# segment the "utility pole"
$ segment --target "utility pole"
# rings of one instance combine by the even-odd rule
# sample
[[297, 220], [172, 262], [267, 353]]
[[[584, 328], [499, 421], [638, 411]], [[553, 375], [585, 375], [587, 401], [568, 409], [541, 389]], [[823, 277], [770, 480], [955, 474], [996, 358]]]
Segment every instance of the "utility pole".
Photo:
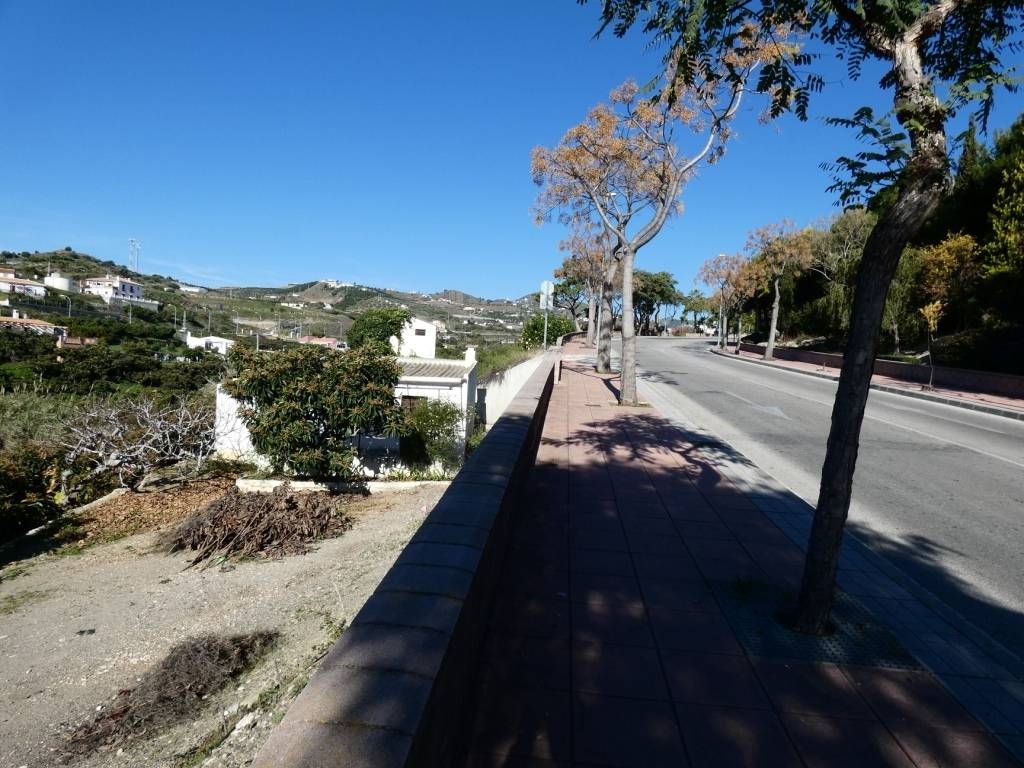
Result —
[[129, 239], [128, 244], [129, 251], [128, 264], [129, 270], [138, 274], [139, 266], [139, 259], [140, 241], [133, 239]]

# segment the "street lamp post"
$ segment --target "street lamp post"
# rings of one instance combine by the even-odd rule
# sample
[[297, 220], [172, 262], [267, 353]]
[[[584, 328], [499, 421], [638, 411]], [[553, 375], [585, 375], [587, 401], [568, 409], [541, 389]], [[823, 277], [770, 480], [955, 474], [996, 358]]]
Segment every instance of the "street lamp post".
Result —
[[71, 316], [71, 308], [72, 304], [70, 296], [63, 296], [63, 298], [68, 302], [67, 317], [70, 318]]

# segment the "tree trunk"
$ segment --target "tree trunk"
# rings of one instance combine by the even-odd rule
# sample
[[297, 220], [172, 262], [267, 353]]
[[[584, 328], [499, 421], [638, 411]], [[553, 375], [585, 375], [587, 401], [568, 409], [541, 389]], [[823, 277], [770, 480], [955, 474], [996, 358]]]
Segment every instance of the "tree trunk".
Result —
[[768, 338], [763, 358], [769, 361], [773, 356], [781, 296], [780, 289], [780, 277], [776, 276], [774, 280], [774, 295], [770, 323]]
[[599, 333], [596, 371], [600, 373], [607, 373], [611, 371], [610, 363], [611, 341], [613, 326], [612, 306], [613, 290], [612, 278], [606, 278], [602, 286], [601, 303], [602, 301], [601, 321]]
[[930, 390], [934, 388], [934, 362], [932, 354], [932, 333], [930, 328], [927, 333], [927, 351], [929, 363], [929, 378], [928, 389]]
[[818, 500], [809, 541], [794, 629], [811, 634], [825, 634], [829, 628], [840, 549], [850, 503], [861, 428], [875, 361], [886, 298], [902, 252], [950, 188], [945, 133], [945, 111], [927, 83], [916, 44], [900, 42], [893, 60], [897, 84], [895, 103], [898, 118], [911, 136], [912, 154], [897, 183], [898, 196], [893, 206], [880, 217], [866, 243], [857, 278], [849, 334], [833, 409]]
[[725, 327], [726, 319], [725, 304], [724, 299], [720, 302], [719, 325], [719, 348], [725, 348], [726, 344], [726, 334]]
[[588, 285], [587, 331], [586, 344], [593, 347], [596, 343], [597, 334], [595, 326], [596, 321], [597, 295], [593, 285]]
[[740, 315], [737, 321], [737, 341], [735, 349], [733, 354], [739, 355], [740, 351], [740, 343], [742, 335], [742, 316]]
[[636, 343], [634, 323], [633, 300], [633, 269], [634, 255], [632, 251], [627, 250], [622, 253], [623, 285], [622, 330], [621, 380], [620, 405], [633, 406], [638, 404], [636, 385]]
[[896, 355], [901, 355], [899, 329], [898, 323], [894, 321], [892, 324], [892, 328], [894, 339], [894, 351]]

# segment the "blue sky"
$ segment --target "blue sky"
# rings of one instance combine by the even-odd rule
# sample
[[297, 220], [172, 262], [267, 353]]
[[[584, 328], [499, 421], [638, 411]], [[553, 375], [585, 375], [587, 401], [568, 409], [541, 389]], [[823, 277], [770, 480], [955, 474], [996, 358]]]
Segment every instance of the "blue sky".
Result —
[[[536, 192], [529, 175], [529, 153], [536, 144], [552, 144], [614, 86], [631, 76], [645, 82], [658, 68], [658, 53], [644, 52], [642, 39], [593, 39], [599, 4], [580, 7], [572, 0], [401, 2], [392, 3], [248, 1], [142, 3], [132, 0], [0, 0], [0, 249], [41, 250], [66, 246], [125, 262], [129, 237], [142, 241], [141, 268], [210, 285], [243, 284], [271, 285], [329, 277], [406, 290], [457, 288], [489, 297], [522, 295], [535, 289], [561, 259], [556, 245], [566, 232], [557, 224], [535, 227], [529, 211]], [[819, 121], [878, 100], [872, 78], [852, 84], [830, 63], [830, 87], [813, 106], [816, 118], [803, 125], [790, 117], [764, 127], [755, 120], [758, 105], [748, 104], [723, 162], [702, 172], [682, 194], [686, 212], [640, 253], [638, 267], [673, 272], [687, 289], [701, 261], [716, 253], [741, 249], [748, 229], [786, 217], [805, 224], [835, 212], [820, 163], [855, 149], [850, 136]], [[1022, 94], [1002, 95], [992, 127], [1005, 127], [1024, 107]]]

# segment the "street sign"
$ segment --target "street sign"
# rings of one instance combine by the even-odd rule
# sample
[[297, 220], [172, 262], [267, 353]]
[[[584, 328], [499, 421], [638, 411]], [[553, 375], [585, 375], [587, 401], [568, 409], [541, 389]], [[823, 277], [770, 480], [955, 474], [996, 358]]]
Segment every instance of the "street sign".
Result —
[[553, 296], [554, 286], [553, 282], [549, 280], [545, 280], [541, 284], [539, 296], [539, 305], [541, 309], [549, 310], [554, 308], [553, 301]]

